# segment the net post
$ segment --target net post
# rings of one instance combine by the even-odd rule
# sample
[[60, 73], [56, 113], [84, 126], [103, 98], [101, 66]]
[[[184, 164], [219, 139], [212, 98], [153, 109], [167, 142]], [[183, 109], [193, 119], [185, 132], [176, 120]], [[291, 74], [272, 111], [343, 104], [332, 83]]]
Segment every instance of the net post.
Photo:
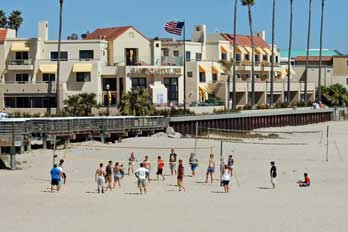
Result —
[[327, 139], [326, 154], [326, 162], [329, 162], [329, 126], [327, 126]]

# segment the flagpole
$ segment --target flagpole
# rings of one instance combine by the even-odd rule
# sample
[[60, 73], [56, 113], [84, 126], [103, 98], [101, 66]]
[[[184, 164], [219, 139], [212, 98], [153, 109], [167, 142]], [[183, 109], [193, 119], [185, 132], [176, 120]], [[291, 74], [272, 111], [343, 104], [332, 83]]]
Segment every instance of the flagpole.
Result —
[[184, 95], [184, 114], [186, 114], [186, 25], [185, 20], [183, 20], [184, 24], [183, 33], [184, 52], [183, 56], [184, 62], [183, 70], [184, 76], [183, 74], [184, 81], [183, 79]]

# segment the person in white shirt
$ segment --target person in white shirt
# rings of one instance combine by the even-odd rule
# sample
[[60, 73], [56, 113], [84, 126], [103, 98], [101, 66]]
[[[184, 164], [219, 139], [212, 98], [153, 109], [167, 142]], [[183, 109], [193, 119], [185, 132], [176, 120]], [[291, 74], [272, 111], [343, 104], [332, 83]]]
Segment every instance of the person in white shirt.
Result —
[[222, 180], [222, 184], [224, 188], [224, 192], [227, 193], [229, 192], [229, 183], [231, 178], [229, 169], [227, 165], [225, 165], [224, 170], [222, 173], [221, 180]]
[[135, 171], [135, 176], [137, 177], [138, 181], [138, 187], [140, 191], [140, 194], [145, 193], [147, 192], [146, 185], [146, 179], [148, 178], [149, 174], [149, 170], [145, 168], [143, 163], [141, 163], [139, 168]]
[[66, 175], [63, 171], [63, 169], [64, 159], [61, 159], [59, 163], [58, 168], [61, 172], [62, 174], [62, 179], [61, 177], [59, 185], [61, 186], [61, 185], [66, 183]]

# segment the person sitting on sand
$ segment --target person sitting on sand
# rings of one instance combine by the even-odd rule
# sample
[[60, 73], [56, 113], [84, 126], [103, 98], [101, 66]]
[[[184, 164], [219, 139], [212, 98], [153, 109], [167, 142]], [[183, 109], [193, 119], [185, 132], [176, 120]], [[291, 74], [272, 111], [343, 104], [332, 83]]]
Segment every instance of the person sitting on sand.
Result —
[[143, 163], [143, 167], [147, 169], [148, 170], [148, 174], [147, 178], [149, 183], [150, 183], [150, 177], [151, 167], [151, 163], [148, 156], [146, 155], [144, 160]]
[[197, 160], [196, 155], [195, 153], [191, 153], [189, 161], [190, 165], [191, 165], [192, 177], [195, 177], [197, 168], [198, 168], [198, 158]]
[[206, 179], [205, 183], [209, 183], [208, 182], [209, 177], [210, 175], [211, 183], [213, 183], [213, 174], [215, 171], [215, 166], [214, 155], [212, 154], [210, 154], [210, 157], [208, 163], [208, 167], [206, 175]]
[[229, 183], [231, 178], [229, 168], [226, 164], [222, 173], [221, 178], [222, 184], [224, 188], [224, 192], [227, 193], [229, 192]]
[[135, 171], [135, 176], [136, 176], [138, 181], [137, 182], [138, 187], [140, 191], [140, 194], [145, 193], [147, 193], [146, 184], [146, 179], [149, 175], [149, 173], [148, 169], [145, 168], [143, 163], [141, 163], [140, 166], [140, 168]]
[[310, 187], [311, 183], [310, 178], [309, 178], [307, 173], [304, 173], [304, 181], [300, 181], [296, 182], [299, 184], [299, 187]]
[[100, 165], [98, 169], [96, 171], [95, 176], [95, 180], [97, 183], [97, 190], [99, 194], [101, 189], [102, 194], [103, 192], [104, 194], [104, 189], [105, 179], [106, 173], [103, 168], [103, 163], [100, 163]]
[[163, 181], [164, 179], [165, 181], [165, 177], [163, 176], [164, 162], [161, 158], [161, 156], [158, 156], [158, 162], [157, 160], [158, 164], [157, 173], [156, 172], [157, 177], [157, 181], [159, 181], [159, 176], [161, 176]]
[[134, 169], [136, 160], [134, 153], [135, 152], [132, 152], [128, 160], [128, 175], [130, 175], [134, 173]]
[[120, 178], [121, 180], [123, 176], [122, 172], [121, 168], [122, 169], [120, 164], [117, 162], [116, 162], [113, 170], [114, 176], [114, 183], [113, 188], [115, 189], [117, 184], [120, 186], [118, 187], [122, 187], [120, 185]]
[[182, 160], [179, 160], [178, 170], [177, 175], [177, 184], [179, 188], [179, 192], [180, 191], [184, 190], [185, 192], [185, 189], [183, 185], [184, 169], [183, 163]]
[[54, 165], [50, 172], [51, 176], [51, 192], [53, 192], [55, 186], [56, 188], [56, 189], [59, 193], [60, 187], [60, 182], [62, 177], [62, 173], [58, 167], [57, 163], [56, 165], [55, 163]]

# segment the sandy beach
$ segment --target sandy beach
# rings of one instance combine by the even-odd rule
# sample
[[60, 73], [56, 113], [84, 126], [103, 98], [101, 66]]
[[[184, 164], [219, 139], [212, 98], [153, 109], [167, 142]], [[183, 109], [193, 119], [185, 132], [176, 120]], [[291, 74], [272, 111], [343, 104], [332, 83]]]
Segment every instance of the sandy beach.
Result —
[[[235, 175], [231, 182], [231, 193], [225, 194], [219, 184], [219, 174], [215, 173], [215, 184], [204, 184], [208, 158], [211, 149], [215, 155], [215, 160], [219, 165], [220, 141], [204, 139], [197, 140], [199, 167], [196, 178], [185, 176], [184, 181], [186, 192], [179, 192], [176, 186], [176, 177], [170, 176], [168, 161], [171, 146], [175, 148], [179, 158], [184, 160], [185, 168], [185, 175], [191, 175], [188, 160], [194, 146], [194, 139], [146, 138], [129, 138], [120, 143], [107, 145], [96, 142], [73, 144], [68, 151], [59, 151], [58, 157], [65, 159], [64, 171], [68, 174], [68, 181], [60, 193], [49, 193], [50, 177], [49, 173], [52, 163], [52, 150], [37, 150], [17, 156], [18, 161], [22, 162], [22, 170], [14, 171], [0, 170], [0, 197], [1, 201], [0, 220], [0, 230], [5, 232], [28, 231], [104, 231], [108, 230], [121, 231], [162, 231], [166, 232], [179, 231], [255, 231], [264, 232], [301, 231], [332, 232], [347, 231], [348, 225], [348, 164], [348, 122], [331, 122], [307, 126], [263, 129], [271, 131], [310, 131], [314, 133], [281, 133], [279, 138], [259, 139], [261, 138], [235, 140], [223, 143], [223, 154], [225, 159], [232, 153], [235, 160]], [[121, 183], [122, 187], [102, 194], [97, 194], [94, 174], [100, 162], [119, 161], [127, 167], [127, 159], [133, 150], [138, 161], [142, 161], [145, 155], [149, 155], [152, 162], [151, 178], [155, 178], [156, 156], [161, 155], [166, 163], [164, 171], [166, 181], [152, 181], [148, 188], [148, 194], [139, 196], [135, 176], [125, 176]], [[269, 164], [273, 159], [277, 163], [278, 173], [276, 189], [270, 189]], [[303, 178], [303, 172], [308, 172], [312, 181], [311, 188], [299, 188], [295, 182]], [[329, 150], [329, 162], [326, 162], [326, 126], [330, 125]]]

